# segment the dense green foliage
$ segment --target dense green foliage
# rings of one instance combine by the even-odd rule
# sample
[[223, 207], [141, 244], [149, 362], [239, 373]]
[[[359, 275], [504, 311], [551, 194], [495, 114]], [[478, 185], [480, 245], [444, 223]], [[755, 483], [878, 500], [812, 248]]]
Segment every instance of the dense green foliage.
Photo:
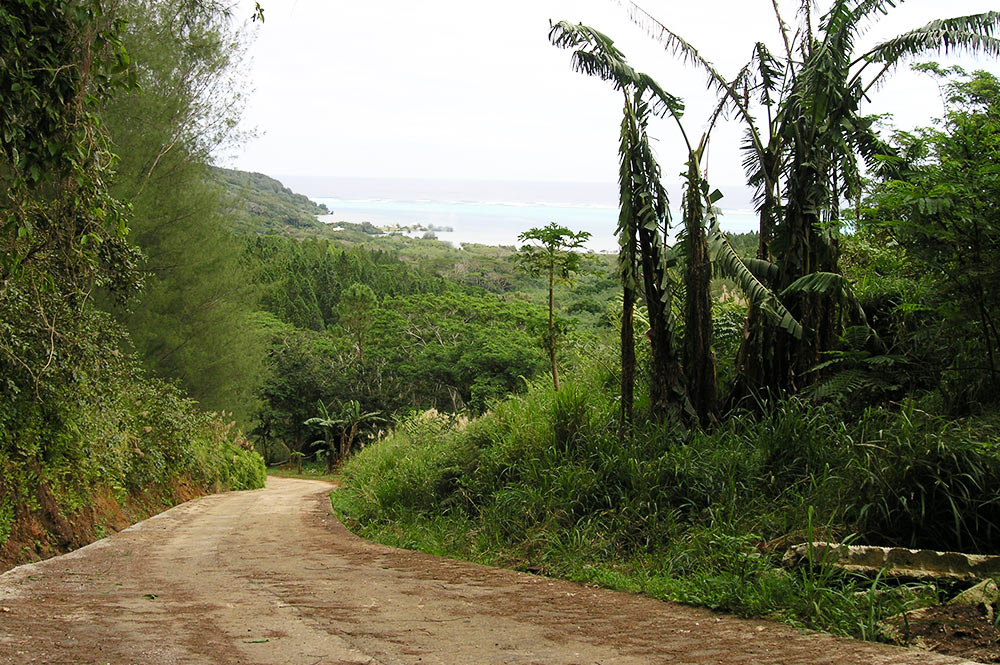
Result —
[[109, 149], [107, 135], [94, 114], [106, 99], [130, 84], [129, 59], [122, 45], [120, 19], [106, 16], [97, 2], [52, 1], [48, 2], [16, 2], [0, 11], [0, 21], [5, 37], [0, 48], [0, 91], [4, 103], [0, 115], [0, 178], [3, 200], [0, 275], [5, 281], [13, 275], [39, 284], [41, 274], [54, 275], [56, 283], [42, 284], [44, 290], [76, 295], [87, 292], [97, 277], [127, 286], [128, 276], [115, 269], [125, 249], [121, 241], [126, 229], [121, 204], [109, 195], [104, 182], [113, 170], [114, 158]]
[[5, 400], [0, 406], [0, 544], [10, 536], [15, 516], [23, 519], [32, 511], [40, 510], [38, 487], [48, 486], [64, 514], [71, 515], [89, 504], [97, 493], [108, 489], [120, 503], [148, 495], [169, 496], [171, 487], [180, 480], [190, 482], [202, 490], [255, 488], [264, 485], [264, 467], [248, 440], [221, 418], [198, 410], [194, 402], [169, 385], [146, 379], [133, 360], [117, 352], [113, 343], [120, 334], [106, 315], [90, 312], [76, 332], [73, 353], [86, 369], [64, 374], [59, 385], [46, 390], [42, 399]]
[[950, 412], [976, 412], [983, 403], [995, 403], [1000, 385], [1000, 330], [997, 315], [1000, 305], [996, 287], [1000, 282], [1000, 214], [996, 211], [1000, 193], [1000, 80], [983, 70], [973, 74], [931, 66], [922, 68], [942, 77], [952, 75], [956, 78], [942, 86], [948, 109], [941, 127], [896, 135], [900, 157], [892, 162], [894, 177], [878, 184], [869, 200], [871, 205], [860, 232], [892, 247], [886, 251], [905, 255], [908, 265], [899, 267], [897, 274], [914, 285], [909, 293], [898, 293], [885, 309], [912, 318], [923, 317], [920, 327], [908, 326], [890, 338], [941, 374], [941, 397]]
[[[412, 408], [482, 409], [491, 401], [519, 388], [522, 376], [530, 377], [544, 365], [537, 341], [545, 315], [540, 307], [478, 290], [469, 290], [407, 264], [385, 251], [357, 248], [345, 250], [325, 240], [298, 241], [274, 236], [247, 238], [245, 259], [263, 288], [262, 304], [270, 313], [257, 321], [270, 337], [269, 366], [262, 389], [257, 432], [269, 457], [285, 460], [288, 450], [304, 452], [312, 434], [302, 423], [315, 415], [317, 401], [328, 405], [357, 400], [364, 410], [390, 415]], [[344, 298], [355, 291], [359, 298]]]
[[432, 273], [414, 269], [391, 252], [361, 248], [345, 249], [326, 239], [295, 240], [279, 236], [251, 236], [244, 239], [244, 262], [251, 274], [251, 278], [261, 289], [260, 305], [266, 311], [299, 328], [322, 332], [340, 322], [340, 301], [342, 292], [355, 283], [366, 285], [381, 297], [419, 293], [441, 293], [447, 288], [445, 281]]
[[[136, 3], [110, 9], [100, 2], [49, 0], [8, 3], [0, 11], [5, 37], [0, 45], [2, 112], [0, 171], [0, 213], [3, 223], [0, 275], [0, 539], [5, 564], [34, 553], [13, 551], [5, 545], [10, 537], [36, 539], [44, 534], [20, 532], [31, 519], [56, 525], [52, 544], [60, 546], [79, 542], [76, 534], [66, 533], [68, 520], [105, 492], [125, 504], [148, 494], [169, 500], [177, 483], [194, 482], [198, 491], [259, 486], [263, 481], [262, 460], [222, 416], [204, 414], [176, 388], [144, 377], [128, 351], [130, 340], [118, 324], [93, 305], [98, 291], [109, 305], [125, 303], [142, 281], [139, 250], [127, 242], [126, 196], [140, 208], [159, 198], [111, 188], [121, 133], [115, 131], [118, 103], [140, 105], [135, 86], [155, 87], [144, 76], [151, 65], [138, 66], [126, 52], [165, 5]], [[159, 115], [146, 130], [163, 130]], [[195, 14], [209, 5], [185, 3]], [[122, 174], [129, 172], [128, 160], [121, 160]], [[201, 26], [193, 20], [189, 37]], [[129, 153], [139, 160], [151, 153]], [[141, 168], [147, 179], [153, 168]], [[134, 27], [125, 29], [126, 15]], [[155, 52], [163, 56], [169, 44]]]
[[378, 349], [373, 351], [407, 383], [409, 403], [417, 407], [435, 406], [457, 412], [467, 406], [475, 411], [482, 411], [493, 400], [516, 390], [523, 385], [521, 377], [530, 377], [545, 367], [538, 340], [543, 334], [544, 310], [537, 306], [484, 293], [479, 294], [451, 291], [440, 295], [387, 298], [382, 304], [372, 332], [380, 340]]
[[752, 615], [777, 614], [787, 620], [840, 633], [873, 635], [878, 619], [899, 609], [899, 596], [851, 593], [872, 588], [872, 583], [827, 572], [782, 572], [778, 566], [784, 544], [814, 533], [837, 539], [857, 533], [854, 541], [989, 551], [996, 541], [1000, 510], [988, 489], [1000, 480], [1000, 460], [995, 425], [984, 422], [947, 423], [909, 408], [898, 413], [872, 408], [853, 423], [844, 423], [837, 412], [794, 400], [773, 407], [761, 419], [749, 413], [731, 417], [713, 432], [650, 425], [639, 429], [624, 446], [617, 439], [615, 377], [598, 361], [588, 368], [567, 378], [558, 393], [539, 380], [524, 397], [511, 398], [465, 428], [451, 427], [447, 420], [420, 418], [404, 422], [392, 437], [359, 453], [343, 470], [350, 487], [332, 495], [341, 515], [365, 534], [391, 544], [607, 584]]
[[236, 70], [240, 60], [239, 41], [233, 36], [226, 13], [215, 4], [173, 0], [165, 2], [132, 1], [121, 9], [128, 22], [123, 39], [137, 73], [137, 87], [106, 102], [101, 114], [120, 159], [111, 192], [131, 204], [129, 241], [143, 250], [142, 270], [145, 288], [140, 296], [111, 310], [129, 330], [130, 340], [146, 368], [155, 376], [175, 380], [206, 409], [232, 411], [242, 426], [248, 426], [265, 351], [264, 340], [250, 325], [249, 314], [256, 308], [256, 295], [240, 262], [240, 245], [232, 234], [223, 196], [209, 176], [209, 153], [227, 140], [241, 108]]

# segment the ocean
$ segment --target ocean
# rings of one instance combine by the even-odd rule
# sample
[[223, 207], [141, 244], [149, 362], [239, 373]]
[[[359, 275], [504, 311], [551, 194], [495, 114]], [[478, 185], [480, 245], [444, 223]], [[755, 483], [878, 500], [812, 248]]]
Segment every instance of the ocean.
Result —
[[[517, 246], [520, 233], [555, 222], [576, 232], [587, 231], [591, 236], [585, 247], [594, 252], [617, 252], [618, 246], [615, 236], [618, 215], [616, 186], [610, 183], [595, 183], [443, 180], [285, 177], [281, 180], [294, 190], [302, 192], [318, 203], [324, 203], [332, 213], [320, 218], [326, 222], [369, 222], [377, 226], [433, 226], [436, 238], [459, 246], [464, 243]], [[727, 208], [723, 199], [721, 223], [724, 229], [733, 232], [754, 231], [758, 225], [750, 206]], [[672, 201], [680, 201], [678, 191], [670, 193]], [[419, 237], [426, 232], [421, 230], [408, 233]]]

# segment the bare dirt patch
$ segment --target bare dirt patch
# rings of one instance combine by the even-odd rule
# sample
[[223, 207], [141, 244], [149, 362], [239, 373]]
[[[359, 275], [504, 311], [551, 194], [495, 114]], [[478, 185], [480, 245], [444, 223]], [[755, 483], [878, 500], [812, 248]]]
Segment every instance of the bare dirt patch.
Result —
[[326, 482], [270, 478], [266, 490], [215, 495], [192, 501], [69, 555], [12, 570], [0, 578], [0, 663], [173, 664], [245, 665], [262, 663], [288, 665], [429, 663], [463, 665], [504, 663], [637, 665], [651, 663], [736, 665], [748, 663], [817, 664], [926, 664], [963, 662], [943, 655], [798, 632], [786, 626], [739, 619], [641, 597], [374, 545], [351, 535], [330, 514]]
[[20, 564], [39, 561], [75, 550], [160, 512], [171, 506], [211, 492], [212, 488], [201, 487], [185, 479], [175, 479], [167, 487], [128, 496], [120, 503], [109, 488], [100, 488], [94, 491], [89, 505], [69, 514], [63, 511], [47, 483], [40, 483], [36, 492], [37, 506], [31, 507], [23, 504], [16, 507], [14, 525], [10, 535], [0, 548], [0, 573]]
[[901, 617], [891, 621], [894, 631], [900, 638], [900, 642], [938, 653], [959, 656], [983, 663], [1000, 663], [1000, 633], [997, 629], [996, 618], [982, 605], [941, 605], [908, 613], [905, 620]]

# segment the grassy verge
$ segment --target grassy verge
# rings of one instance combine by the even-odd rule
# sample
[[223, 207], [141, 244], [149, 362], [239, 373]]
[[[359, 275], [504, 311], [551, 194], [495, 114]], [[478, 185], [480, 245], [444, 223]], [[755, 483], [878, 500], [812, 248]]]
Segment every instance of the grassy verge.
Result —
[[926, 587], [890, 587], [881, 581], [848, 576], [821, 565], [786, 571], [779, 562], [787, 545], [815, 538], [979, 551], [995, 541], [1000, 509], [987, 489], [1000, 483], [1000, 464], [993, 427], [981, 424], [946, 422], [912, 410], [867, 412], [848, 424], [837, 414], [797, 400], [779, 405], [764, 417], [734, 417], [710, 433], [689, 431], [672, 424], [646, 427], [623, 445], [617, 440], [613, 377], [598, 368], [569, 379], [557, 394], [540, 383], [460, 430], [443, 420], [415, 419], [402, 424], [391, 437], [357, 454], [341, 472], [345, 488], [333, 494], [334, 507], [348, 526], [364, 536], [386, 544], [572, 579], [752, 616], [771, 617], [797, 625], [871, 639], [880, 638], [879, 621], [902, 610], [935, 600], [938, 590]]

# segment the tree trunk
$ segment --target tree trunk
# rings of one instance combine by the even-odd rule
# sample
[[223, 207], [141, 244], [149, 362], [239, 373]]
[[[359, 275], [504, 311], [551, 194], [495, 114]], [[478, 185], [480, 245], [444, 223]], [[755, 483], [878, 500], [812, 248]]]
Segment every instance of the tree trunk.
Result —
[[716, 368], [712, 348], [713, 330], [711, 296], [711, 267], [707, 237], [704, 226], [704, 210], [700, 192], [701, 178], [695, 162], [697, 155], [692, 155], [688, 175], [688, 188], [686, 193], [685, 220], [687, 235], [686, 309], [683, 365], [687, 382], [688, 395], [700, 422], [704, 426], [716, 419]]
[[[744, 325], [742, 339], [736, 361], [738, 375], [728, 399], [727, 409], [735, 408], [749, 398], [755, 398], [758, 403], [761, 397], [761, 391], [767, 384], [769, 373], [765, 368], [770, 365], [776, 331], [768, 327], [758, 303], [750, 303]], [[772, 257], [770, 248], [777, 220], [781, 213], [781, 208], [776, 165], [780, 163], [769, 146], [769, 150], [766, 154], [764, 167], [771, 176], [771, 181], [765, 185], [764, 200], [759, 212], [759, 237], [756, 259], [770, 261]], [[773, 289], [775, 285], [765, 280], [766, 287]]]
[[[799, 390], [810, 377], [809, 373], [822, 359], [822, 353], [833, 347], [838, 332], [836, 299], [826, 294], [799, 294], [784, 299], [784, 304], [804, 329], [802, 338], [798, 339], [770, 325], [756, 306], [749, 313], [740, 355], [741, 378], [733, 397], [778, 395]], [[797, 279], [816, 271], [839, 272], [837, 244], [821, 229], [820, 211], [831, 205], [819, 170], [804, 155], [797, 155], [797, 161], [792, 167], [787, 189], [787, 200], [780, 225], [776, 225], [771, 249], [780, 272], [773, 290], [780, 293]], [[759, 255], [764, 249], [764, 217], [762, 213], [762, 235]]]
[[650, 395], [653, 420], [663, 421], [671, 411], [683, 412], [687, 398], [676, 340], [669, 322], [670, 295], [664, 291], [663, 284], [662, 258], [654, 239], [655, 232], [640, 226], [638, 230], [640, 245], [640, 259], [650, 327], [648, 334], [651, 347]]
[[554, 265], [551, 265], [549, 271], [548, 310], [548, 343], [554, 390], [559, 391], [559, 385], [556, 356], [556, 345], [554, 323]]
[[634, 384], [635, 378], [635, 356], [633, 318], [635, 297], [634, 290], [627, 286], [623, 290], [623, 305], [621, 327], [621, 403], [619, 429], [619, 439], [623, 444], [628, 437], [633, 419]]

